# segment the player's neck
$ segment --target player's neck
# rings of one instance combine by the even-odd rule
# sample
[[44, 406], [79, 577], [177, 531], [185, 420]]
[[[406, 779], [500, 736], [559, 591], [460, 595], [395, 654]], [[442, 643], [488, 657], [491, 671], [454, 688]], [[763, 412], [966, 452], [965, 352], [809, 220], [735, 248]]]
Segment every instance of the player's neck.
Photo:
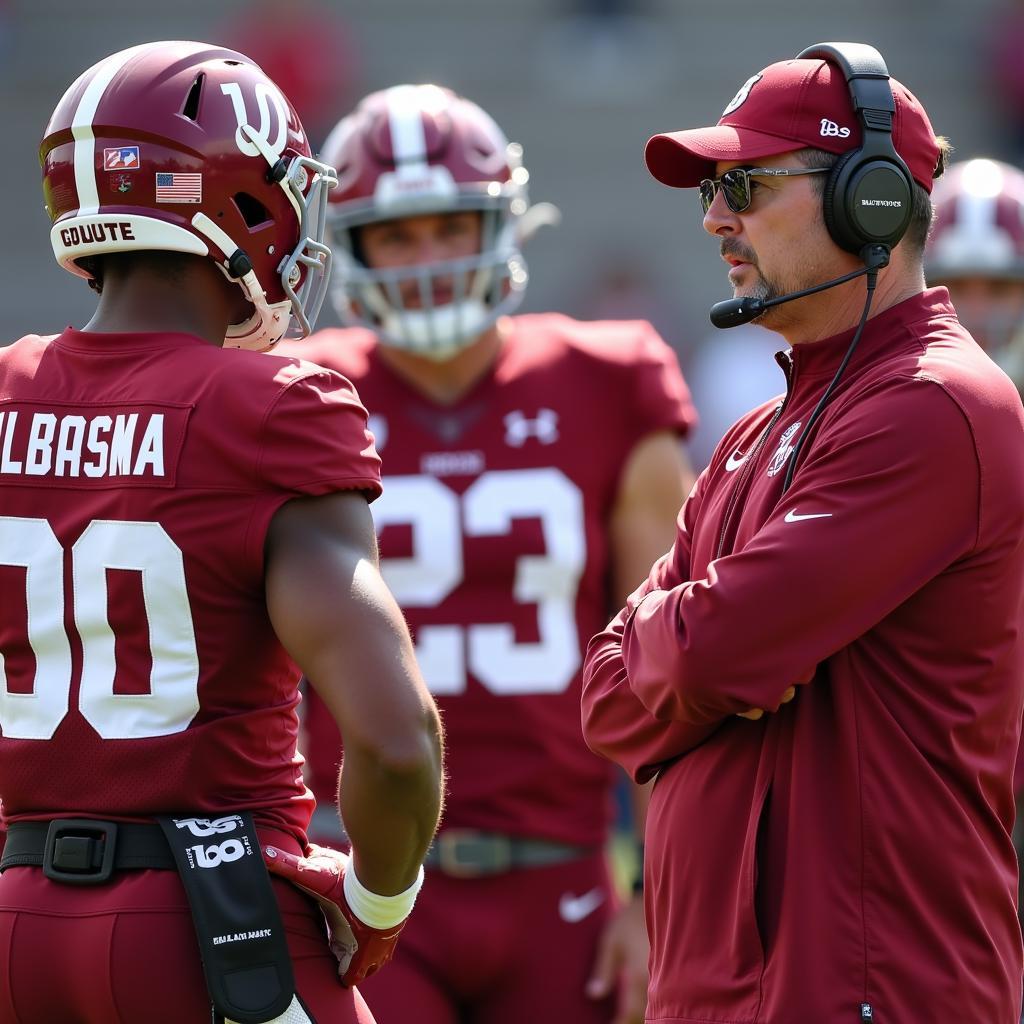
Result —
[[190, 267], [177, 278], [169, 279], [137, 270], [125, 278], [113, 277], [105, 281], [96, 312], [83, 330], [100, 333], [182, 333], [194, 335], [216, 346], [222, 346], [232, 314], [231, 303], [235, 296], [207, 273], [193, 273]]
[[437, 361], [396, 348], [380, 344], [377, 349], [381, 359], [413, 388], [440, 404], [453, 404], [468, 392], [492, 367], [504, 343], [504, 332], [499, 322], [479, 338], [447, 360]]

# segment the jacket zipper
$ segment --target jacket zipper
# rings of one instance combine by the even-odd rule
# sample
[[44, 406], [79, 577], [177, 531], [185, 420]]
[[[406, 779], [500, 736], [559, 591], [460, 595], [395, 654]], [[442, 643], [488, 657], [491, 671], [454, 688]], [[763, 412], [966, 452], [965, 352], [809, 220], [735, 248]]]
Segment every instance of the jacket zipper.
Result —
[[755, 462], [771, 431], [784, 410], [789, 395], [786, 399], [777, 406], [771, 419], [747, 457], [735, 483], [723, 519], [716, 555], [716, 559], [722, 556], [728, 527], [747, 478], [752, 471]]
[[867, 1003], [862, 1003], [860, 1007], [860, 1014], [859, 1018], [860, 1024], [874, 1024], [874, 1020], [875, 1020], [871, 1004]]

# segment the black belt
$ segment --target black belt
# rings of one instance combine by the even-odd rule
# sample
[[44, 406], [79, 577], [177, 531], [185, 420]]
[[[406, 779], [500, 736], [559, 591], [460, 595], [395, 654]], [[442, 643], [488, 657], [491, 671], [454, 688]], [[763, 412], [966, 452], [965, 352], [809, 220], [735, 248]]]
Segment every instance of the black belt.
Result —
[[290, 956], [278, 905], [263, 859], [252, 813], [240, 812], [208, 817], [159, 818], [160, 824], [124, 823], [90, 819], [62, 819], [10, 823], [0, 869], [22, 866], [41, 866], [46, 877], [65, 884], [92, 885], [107, 881], [116, 869], [176, 869], [187, 896], [200, 949], [204, 974], [217, 1019], [261, 1024], [281, 1020], [295, 1002], [294, 981]]
[[424, 861], [424, 866], [450, 876], [467, 878], [494, 875], [518, 868], [542, 867], [584, 858], [597, 852], [597, 847], [583, 846], [542, 839], [519, 837], [461, 829], [446, 829], [437, 836]]
[[0, 862], [0, 871], [11, 867], [26, 866], [42, 867], [46, 877], [68, 884], [91, 885], [107, 881], [115, 869], [176, 869], [175, 859], [158, 824], [122, 823], [89, 819], [56, 819], [48, 821], [21, 821], [8, 824], [6, 844]]

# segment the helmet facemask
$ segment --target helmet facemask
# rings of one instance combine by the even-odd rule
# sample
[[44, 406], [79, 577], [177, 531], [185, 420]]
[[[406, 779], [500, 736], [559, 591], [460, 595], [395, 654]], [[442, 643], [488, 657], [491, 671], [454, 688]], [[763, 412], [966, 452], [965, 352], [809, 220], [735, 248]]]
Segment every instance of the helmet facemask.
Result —
[[[372, 330], [384, 345], [436, 360], [448, 359], [486, 333], [500, 317], [513, 311], [522, 299], [529, 276], [520, 247], [531, 229], [557, 220], [557, 211], [547, 203], [530, 207], [527, 194], [528, 172], [522, 165], [522, 148], [509, 142], [493, 119], [474, 103], [441, 86], [426, 84], [396, 86], [367, 95], [355, 110], [338, 123], [325, 142], [322, 156], [338, 168], [339, 185], [332, 198], [327, 224], [335, 254], [332, 300], [343, 322]], [[365, 227], [422, 216], [444, 216], [476, 211], [480, 218], [480, 243], [471, 255], [462, 247], [449, 250], [459, 256], [421, 265], [384, 268], [370, 265], [362, 245]]]
[[338, 183], [334, 168], [310, 157], [277, 158], [265, 139], [245, 124], [239, 129], [268, 162], [268, 179], [282, 188], [299, 224], [297, 245], [280, 262], [276, 271], [286, 298], [274, 304], [269, 303], [265, 291], [244, 251], [202, 213], [193, 218], [193, 227], [209, 237], [222, 251], [233, 254], [227, 261], [226, 276], [237, 282], [254, 308], [254, 314], [244, 322], [230, 325], [225, 340], [225, 346], [266, 352], [285, 337], [306, 337], [311, 331], [327, 293], [332, 257], [331, 250], [325, 243], [328, 191]]
[[[454, 204], [449, 201], [439, 208], [418, 208], [403, 214], [407, 217], [425, 213], [447, 214], [459, 211], [479, 211], [481, 219], [481, 242], [478, 254], [460, 258], [389, 269], [369, 267], [364, 260], [357, 236], [361, 227], [387, 219], [380, 216], [379, 210], [347, 213], [339, 211], [331, 218], [331, 238], [337, 261], [331, 294], [340, 316], [348, 323], [362, 325], [374, 331], [383, 343], [430, 359], [445, 360], [474, 341], [502, 316], [512, 312], [520, 303], [528, 281], [528, 271], [518, 244], [515, 209], [525, 208], [525, 199], [495, 184], [490, 195], [462, 193]], [[434, 302], [435, 284], [450, 280], [454, 298], [442, 306]], [[402, 296], [413, 286], [419, 305], [410, 307]]]

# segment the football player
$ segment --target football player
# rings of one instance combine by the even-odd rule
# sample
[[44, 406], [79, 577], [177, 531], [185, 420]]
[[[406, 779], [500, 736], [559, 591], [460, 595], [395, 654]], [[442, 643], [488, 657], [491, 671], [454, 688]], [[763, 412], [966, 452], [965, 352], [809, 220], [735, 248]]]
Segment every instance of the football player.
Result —
[[980, 157], [954, 164], [936, 184], [934, 192], [935, 221], [926, 251], [925, 269], [929, 284], [947, 286], [959, 318], [976, 339], [1013, 379], [1019, 390], [1024, 390], [1024, 173], [1009, 164]]
[[[934, 189], [935, 221], [925, 253], [925, 269], [929, 284], [945, 284], [958, 316], [974, 337], [1012, 378], [1019, 391], [1024, 395], [1024, 173], [1011, 165], [984, 157], [952, 164]], [[1013, 836], [1019, 859], [1024, 858], [1024, 743], [1018, 751], [1014, 780], [1017, 810]], [[1020, 881], [1019, 913], [1024, 921], [1024, 876]]]
[[[436, 85], [402, 85], [371, 94], [333, 130], [320, 157], [338, 170], [339, 186], [331, 195], [327, 222], [336, 252], [332, 292], [347, 329], [324, 331], [301, 345], [306, 356], [352, 379], [370, 411], [370, 426], [385, 464], [384, 496], [373, 505], [385, 576], [414, 631], [419, 664], [445, 718], [450, 770], [444, 827], [426, 862], [429, 883], [382, 983], [371, 977], [363, 991], [381, 1024], [473, 1022], [640, 1022], [645, 1001], [647, 944], [640, 897], [619, 906], [606, 863], [614, 777], [583, 744], [580, 721], [580, 670], [585, 646], [614, 603], [645, 577], [652, 561], [670, 545], [677, 510], [692, 478], [679, 442], [696, 418], [674, 354], [646, 322], [578, 322], [556, 314], [511, 316], [528, 281], [520, 244], [552, 211], [529, 203], [521, 152], [478, 105]], [[331, 805], [338, 765], [336, 728], [315, 702], [306, 721], [313, 790]]]
[[[199, 1021], [228, 1019], [350, 1023], [373, 1021], [356, 989], [341, 987], [316, 905], [283, 880], [268, 881], [259, 848], [265, 843], [293, 859], [304, 853], [311, 806], [296, 751], [299, 664], [345, 733], [347, 759], [339, 797], [353, 846], [341, 901], [361, 948], [332, 935], [349, 984], [385, 958], [418, 889], [421, 861], [438, 820], [441, 769], [439, 724], [399, 611], [379, 576], [369, 502], [380, 493], [379, 464], [357, 395], [339, 375], [299, 359], [264, 355], [294, 323], [308, 333], [324, 292], [330, 252], [322, 242], [324, 200], [336, 173], [315, 159], [291, 104], [257, 66], [237, 52], [202, 43], [162, 42], [133, 47], [102, 60], [71, 84], [49, 119], [42, 142], [43, 188], [56, 260], [101, 295], [90, 323], [52, 337], [27, 336], [0, 351], [0, 582], [0, 790], [9, 833], [0, 876], [0, 1021]], [[217, 928], [252, 911], [266, 928]]]

